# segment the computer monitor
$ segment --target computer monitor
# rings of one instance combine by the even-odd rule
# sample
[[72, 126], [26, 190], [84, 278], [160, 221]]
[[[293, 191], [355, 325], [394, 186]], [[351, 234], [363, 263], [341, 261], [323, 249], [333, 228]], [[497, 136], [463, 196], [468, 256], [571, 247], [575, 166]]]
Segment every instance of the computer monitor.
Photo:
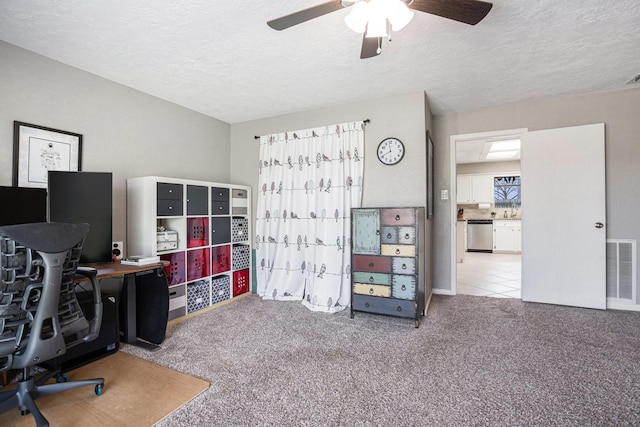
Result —
[[49, 171], [48, 176], [48, 219], [52, 222], [70, 222], [89, 223], [90, 229], [85, 239], [80, 262], [85, 263], [112, 262], [112, 174], [104, 172], [83, 172]]
[[46, 222], [47, 219], [46, 212], [47, 191], [42, 188], [31, 188], [0, 186], [0, 200], [1, 204], [0, 211], [0, 226], [28, 223], [41, 222]]

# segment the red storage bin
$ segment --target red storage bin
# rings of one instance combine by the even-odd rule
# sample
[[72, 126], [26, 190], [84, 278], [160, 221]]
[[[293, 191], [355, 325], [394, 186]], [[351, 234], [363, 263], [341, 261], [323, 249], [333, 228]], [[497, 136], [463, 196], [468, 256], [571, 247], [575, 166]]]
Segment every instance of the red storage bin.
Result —
[[169, 264], [164, 266], [165, 274], [167, 278], [169, 287], [170, 286], [185, 282], [185, 252], [175, 252], [177, 253], [165, 254], [160, 256], [161, 261], [167, 261]]
[[209, 248], [205, 248], [201, 249], [196, 249], [187, 251], [187, 280], [190, 281], [196, 280], [209, 275], [210, 262], [209, 257]]
[[230, 258], [230, 246], [228, 245], [215, 247], [211, 249], [212, 253], [211, 266], [211, 275], [222, 273], [230, 270], [231, 259]]
[[209, 222], [207, 217], [196, 217], [192, 218], [187, 218], [187, 247], [190, 248], [205, 246], [209, 244]]
[[236, 271], [233, 274], [233, 295], [234, 297], [249, 291], [249, 268], [244, 270]]

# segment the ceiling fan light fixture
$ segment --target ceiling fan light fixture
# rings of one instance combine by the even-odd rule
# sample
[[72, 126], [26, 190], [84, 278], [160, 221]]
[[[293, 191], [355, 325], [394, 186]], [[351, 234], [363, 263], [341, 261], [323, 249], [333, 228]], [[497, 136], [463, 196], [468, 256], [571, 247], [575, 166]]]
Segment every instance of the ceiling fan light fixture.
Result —
[[355, 3], [350, 13], [344, 19], [348, 27], [355, 32], [360, 33], [366, 32], [366, 37], [387, 37], [389, 32], [388, 23], [391, 25], [391, 30], [398, 31], [405, 27], [413, 18], [414, 12], [410, 10], [405, 2], [401, 0], [361, 0]]
[[395, 0], [388, 5], [388, 15], [387, 15], [393, 31], [398, 31], [404, 28], [411, 21], [414, 16], [414, 12], [409, 9], [406, 3], [399, 0]]
[[367, 23], [370, 17], [370, 9], [368, 1], [360, 1], [355, 4], [350, 12], [344, 19], [347, 26], [353, 31], [360, 34], [366, 32]]
[[370, 38], [375, 38], [386, 37], [388, 36], [387, 29], [387, 18], [382, 16], [383, 17], [377, 16], [379, 17], [373, 17], [368, 21], [366, 34], [365, 37]]

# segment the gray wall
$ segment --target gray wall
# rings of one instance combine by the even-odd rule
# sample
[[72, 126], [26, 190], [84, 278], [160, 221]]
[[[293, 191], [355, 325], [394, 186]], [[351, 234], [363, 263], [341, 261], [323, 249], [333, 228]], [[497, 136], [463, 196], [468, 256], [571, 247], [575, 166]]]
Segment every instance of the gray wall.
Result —
[[[235, 183], [256, 186], [258, 181], [259, 142], [253, 137], [274, 133], [298, 130], [358, 120], [371, 119], [365, 129], [365, 173], [363, 195], [363, 206], [424, 206], [426, 202], [426, 147], [425, 143], [427, 124], [426, 117], [430, 118], [430, 111], [423, 92], [408, 94], [371, 100], [357, 103], [245, 122], [231, 125], [231, 181]], [[378, 144], [383, 138], [392, 136], [399, 138], [405, 145], [405, 157], [398, 166], [385, 166], [378, 161], [376, 153]]]
[[112, 172], [114, 193], [113, 240], [126, 241], [126, 179], [135, 176], [154, 175], [222, 182], [229, 182], [229, 155], [230, 125], [226, 123], [131, 89], [0, 41], [0, 185], [12, 186], [13, 128], [14, 120], [83, 134], [82, 170]]
[[[433, 226], [434, 287], [447, 291], [451, 286], [451, 200], [439, 200], [440, 189], [451, 190], [449, 137], [453, 135], [519, 128], [538, 130], [602, 122], [606, 123], [607, 211], [608, 238], [640, 238], [640, 174], [638, 166], [640, 158], [640, 89], [630, 89], [612, 93], [556, 98], [476, 111], [432, 117], [426, 94], [418, 92], [231, 125], [125, 87], [5, 43], [0, 43], [0, 185], [12, 185], [13, 120], [21, 121], [83, 134], [83, 171], [108, 171], [114, 173], [114, 240], [126, 240], [126, 179], [133, 176], [154, 175], [244, 184], [256, 187], [257, 180], [258, 144], [253, 136], [358, 120], [371, 119], [365, 130], [365, 186], [363, 194], [363, 206], [424, 206], [426, 201], [425, 131], [432, 128], [435, 147], [435, 216]], [[407, 156], [400, 165], [391, 167], [379, 164], [375, 152], [379, 141], [388, 136], [398, 137], [406, 144]]]
[[[426, 130], [431, 128], [431, 112], [426, 95], [422, 92], [369, 100], [357, 103], [257, 120], [231, 125], [231, 182], [257, 187], [258, 178], [259, 142], [253, 137], [274, 133], [304, 129], [358, 120], [371, 119], [365, 129], [365, 173], [363, 193], [363, 207], [392, 206], [426, 206]], [[385, 166], [378, 161], [376, 152], [379, 142], [386, 137], [398, 137], [405, 145], [405, 157], [398, 166]], [[257, 192], [254, 190], [252, 206], [255, 214]], [[426, 228], [430, 230], [432, 221], [427, 221]], [[428, 242], [427, 254], [432, 242]], [[432, 275], [427, 278], [431, 284]]]
[[[561, 97], [463, 113], [434, 116], [434, 128], [437, 164], [435, 181], [437, 189], [450, 189], [456, 184], [451, 182], [450, 136], [454, 135], [519, 128], [527, 128], [531, 131], [605, 122], [606, 152], [607, 238], [627, 238], [640, 240], [640, 174], [640, 121], [638, 117], [640, 110], [640, 89], [636, 88], [613, 92], [579, 96]], [[451, 290], [451, 200], [436, 202], [436, 216], [434, 226], [435, 241], [438, 249], [435, 253], [435, 286], [445, 290]], [[575, 153], [578, 160], [581, 153]], [[569, 183], [572, 177], [566, 176]]]

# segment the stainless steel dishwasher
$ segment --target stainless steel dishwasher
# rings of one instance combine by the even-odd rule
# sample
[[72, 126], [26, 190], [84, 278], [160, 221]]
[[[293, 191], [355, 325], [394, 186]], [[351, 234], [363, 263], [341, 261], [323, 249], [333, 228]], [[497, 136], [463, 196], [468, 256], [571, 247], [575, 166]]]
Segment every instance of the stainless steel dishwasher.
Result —
[[491, 253], [493, 248], [493, 220], [489, 219], [469, 219], [467, 222], [467, 251], [472, 252], [486, 252]]

